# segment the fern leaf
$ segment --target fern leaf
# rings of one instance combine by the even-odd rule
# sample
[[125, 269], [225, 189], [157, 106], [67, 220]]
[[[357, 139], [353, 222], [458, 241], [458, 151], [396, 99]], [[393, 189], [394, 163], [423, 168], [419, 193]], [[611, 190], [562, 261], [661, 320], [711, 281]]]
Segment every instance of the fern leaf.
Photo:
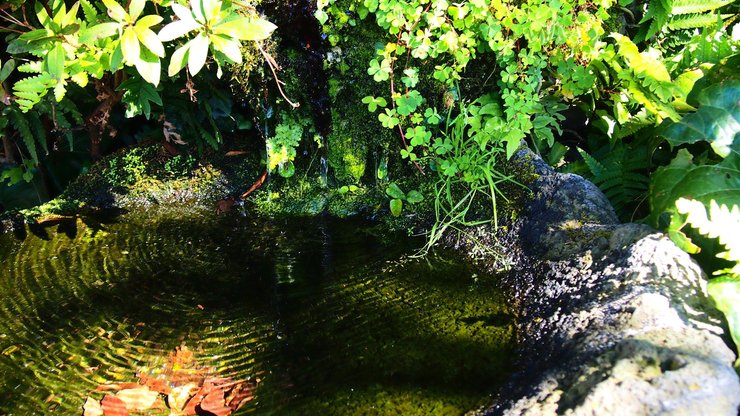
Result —
[[49, 74], [44, 73], [33, 77], [29, 77], [19, 81], [14, 84], [13, 89], [16, 96], [22, 98], [16, 101], [22, 111], [26, 112], [39, 102], [49, 89], [51, 84], [51, 78]]
[[716, 10], [726, 5], [733, 3], [733, 0], [674, 0], [671, 12], [674, 16], [681, 15], [702, 13]]
[[46, 141], [46, 132], [43, 124], [39, 116], [38, 112], [32, 111], [27, 114], [28, 123], [33, 137], [35, 137], [37, 142], [41, 145], [41, 148], [46, 156], [49, 153]]
[[711, 27], [718, 23], [719, 16], [715, 14], [692, 14], [690, 15], [683, 15], [677, 16], [671, 19], [667, 26], [672, 31], [678, 30]]
[[32, 62], [28, 62], [18, 66], [17, 69], [19, 72], [28, 73], [43, 73], [43, 63], [40, 61], [34, 61]]
[[25, 116], [14, 109], [9, 112], [9, 119], [12, 126], [17, 130], [31, 157], [34, 163], [38, 164], [39, 161], [35, 142], [33, 134], [31, 131], [29, 123]]
[[576, 148], [584, 160], [588, 167], [591, 173], [596, 177], [600, 176], [606, 169], [599, 161], [580, 148]]
[[98, 22], [98, 12], [96, 8], [87, 0], [79, 0], [82, 7], [85, 19], [88, 23], [88, 26], [91, 26]]

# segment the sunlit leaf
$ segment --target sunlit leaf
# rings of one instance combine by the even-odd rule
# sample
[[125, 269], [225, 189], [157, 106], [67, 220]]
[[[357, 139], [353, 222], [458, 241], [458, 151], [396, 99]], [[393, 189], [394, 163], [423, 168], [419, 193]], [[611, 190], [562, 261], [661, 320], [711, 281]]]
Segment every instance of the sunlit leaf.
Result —
[[106, 22], [90, 27], [82, 32], [79, 39], [80, 43], [89, 44], [101, 39], [110, 37], [118, 33], [123, 24], [116, 22]]
[[213, 33], [226, 35], [241, 40], [260, 40], [268, 38], [276, 28], [275, 24], [263, 19], [252, 19], [244, 17], [226, 21], [213, 27]]
[[187, 60], [187, 53], [189, 49], [190, 44], [189, 43], [179, 48], [172, 54], [168, 68], [168, 76], [172, 77], [185, 67]]
[[138, 39], [146, 48], [154, 54], [159, 57], [164, 57], [165, 53], [164, 48], [161, 42], [157, 36], [154, 32], [147, 28], [141, 28], [135, 25], [134, 30]]
[[242, 62], [242, 55], [240, 49], [240, 45], [238, 41], [228, 38], [217, 35], [214, 35], [209, 38], [213, 45], [215, 49], [221, 52], [225, 55], [232, 61], [237, 64]]
[[116, 21], [121, 22], [126, 22], [129, 16], [122, 6], [121, 6], [114, 0], [102, 0], [105, 6], [106, 6], [107, 12], [110, 17]]
[[130, 0], [129, 5], [129, 10], [130, 22], [133, 22], [137, 20], [143, 10], [147, 0]]
[[201, 33], [189, 42], [190, 48], [189, 46], [188, 69], [192, 75], [196, 75], [204, 65], [206, 60], [209, 46], [209, 41], [207, 37]]
[[196, 21], [192, 19], [186, 20], [180, 20], [170, 23], [161, 29], [158, 35], [159, 39], [163, 42], [170, 41], [179, 38], [192, 31], [200, 27], [200, 26]]
[[133, 27], [127, 27], [124, 31], [121, 40], [121, 49], [123, 54], [124, 62], [129, 65], [133, 64], [139, 59], [140, 51], [140, 45]]
[[221, 0], [201, 0], [204, 17], [206, 21], [210, 21], [216, 16], [217, 16], [221, 8], [222, 4]]
[[65, 52], [62, 43], [56, 43], [53, 49], [50, 50], [44, 60], [44, 65], [45, 69], [49, 74], [53, 78], [59, 80], [63, 78], [64, 74]]
[[137, 21], [135, 25], [138, 28], [149, 28], [162, 22], [163, 18], [158, 15], [146, 15]]
[[190, 4], [193, 16], [195, 20], [202, 24], [206, 23], [203, 11], [203, 0], [190, 0]]
[[724, 277], [720, 277], [709, 281], [707, 291], [719, 310], [725, 314], [733, 341], [738, 348], [740, 348], [740, 278]]
[[146, 50], [142, 50], [140, 58], [135, 61], [135, 66], [140, 75], [148, 82], [156, 86], [160, 83], [161, 64], [159, 58]]

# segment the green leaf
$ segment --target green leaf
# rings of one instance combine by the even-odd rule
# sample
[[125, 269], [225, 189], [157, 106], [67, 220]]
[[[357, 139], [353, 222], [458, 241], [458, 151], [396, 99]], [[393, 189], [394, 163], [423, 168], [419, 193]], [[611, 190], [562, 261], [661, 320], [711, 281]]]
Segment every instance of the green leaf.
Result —
[[675, 202], [682, 197], [689, 197], [709, 205], [712, 198], [719, 204], [724, 204], [730, 206], [740, 201], [740, 154], [733, 150], [721, 163], [714, 165], [694, 165], [691, 154], [685, 149], [680, 149], [677, 155], [669, 165], [657, 169], [651, 177], [649, 200], [651, 208], [651, 220], [654, 226], [658, 226], [659, 218], [664, 212], [675, 213]]
[[80, 0], [80, 4], [81, 4], [86, 21], [90, 24], [94, 24], [98, 22], [98, 10], [87, 0]]
[[15, 60], [13, 59], [9, 59], [11, 60], [6, 61], [4, 65], [2, 65], [2, 69], [0, 69], [0, 83], [4, 82], [12, 72], [15, 68]]
[[118, 22], [127, 22], [129, 17], [128, 13], [114, 0], [102, 0], [107, 9], [107, 14], [113, 19]]
[[423, 200], [423, 196], [420, 192], [415, 190], [412, 190], [408, 192], [406, 199], [409, 203], [413, 204], [421, 202]]
[[172, 54], [168, 68], [168, 76], [172, 77], [185, 67], [188, 57], [189, 43], [179, 48]]
[[148, 82], [156, 86], [159, 84], [161, 73], [161, 63], [158, 57], [147, 50], [142, 50], [141, 53], [140, 58], [136, 61], [135, 66], [140, 75]]
[[192, 31], [201, 27], [193, 18], [186, 20], [180, 20], [167, 24], [158, 34], [160, 41], [167, 42], [181, 37]]
[[404, 193], [396, 183], [390, 183], [386, 189], [386, 194], [392, 198], [399, 199], [405, 199], [406, 197]]
[[726, 276], [713, 279], [709, 281], [707, 288], [708, 293], [717, 306], [717, 308], [725, 314], [732, 339], [738, 349], [740, 349], [740, 278]]
[[162, 22], [163, 18], [158, 15], [148, 15], [144, 16], [136, 22], [135, 27], [140, 28], [149, 28]]
[[162, 43], [154, 32], [148, 28], [144, 27], [134, 26], [134, 30], [136, 34], [139, 41], [152, 53], [160, 58], [165, 56], [165, 52]]
[[194, 38], [188, 42], [189, 46], [188, 68], [191, 74], [192, 75], [196, 75], [204, 65], [206, 60], [209, 47], [209, 40], [204, 34], [200, 33]]
[[242, 56], [240, 48], [240, 43], [236, 40], [226, 37], [219, 35], [213, 35], [209, 37], [209, 38], [215, 50], [219, 51], [225, 55], [234, 63], [238, 64], [242, 62]]
[[393, 216], [397, 217], [401, 215], [403, 204], [402, 200], [400, 199], [392, 199], [389, 204], [390, 210]]
[[129, 15], [130, 19], [129, 23], [135, 22], [138, 18], [143, 10], [147, 0], [129, 0]]
[[740, 132], [740, 81], [734, 80], [729, 81], [714, 85], [704, 90], [699, 97], [700, 106], [696, 112], [685, 116], [678, 123], [667, 119], [659, 130], [659, 134], [663, 135], [672, 146], [695, 143], [699, 141], [705, 141], [711, 144], [714, 151], [722, 157], [728, 156], [734, 141]]
[[151, 113], [151, 102], [162, 107], [162, 100], [155, 86], [141, 78], [132, 76], [118, 86], [117, 91], [125, 91], [121, 99], [126, 105], [126, 117], [130, 118], [142, 114], [149, 120]]
[[275, 24], [263, 19], [252, 19], [245, 17], [241, 17], [233, 20], [224, 20], [223, 23], [217, 24], [212, 29], [214, 34], [219, 34], [226, 35], [233, 38], [241, 40], [251, 40], [253, 41], [267, 39], [276, 28]]
[[135, 32], [133, 27], [126, 27], [123, 32], [121, 39], [121, 50], [123, 54], [124, 62], [128, 65], [132, 65], [136, 63], [139, 59], [141, 48]]
[[55, 43], [54, 48], [50, 50], [44, 60], [44, 65], [45, 69], [53, 79], [62, 80], [65, 74], [64, 69], [66, 55], [62, 43]]
[[118, 33], [122, 26], [122, 24], [117, 22], [105, 22], [88, 28], [82, 32], [79, 39], [82, 44], [90, 44], [100, 39], [108, 38]]

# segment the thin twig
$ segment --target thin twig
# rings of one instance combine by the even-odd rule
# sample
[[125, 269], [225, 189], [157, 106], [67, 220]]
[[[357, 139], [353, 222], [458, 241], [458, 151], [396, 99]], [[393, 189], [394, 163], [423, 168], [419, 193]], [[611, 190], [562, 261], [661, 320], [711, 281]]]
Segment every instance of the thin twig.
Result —
[[279, 69], [277, 64], [274, 60], [262, 47], [257, 41], [255, 43], [270, 67], [278, 89], [282, 97], [294, 108], [298, 108], [300, 105], [300, 103], [296, 103], [290, 100], [286, 95], [282, 89], [281, 85], [282, 81], [278, 78], [276, 70]]

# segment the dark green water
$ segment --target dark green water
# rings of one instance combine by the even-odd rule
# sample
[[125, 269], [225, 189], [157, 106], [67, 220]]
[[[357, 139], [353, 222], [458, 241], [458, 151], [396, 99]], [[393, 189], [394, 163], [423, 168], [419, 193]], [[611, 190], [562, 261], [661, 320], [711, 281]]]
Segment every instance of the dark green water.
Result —
[[384, 245], [361, 223], [318, 218], [271, 221], [172, 212], [155, 216], [127, 214], [110, 221], [78, 220], [19, 236], [0, 234], [0, 415], [81, 414], [84, 400], [100, 383], [135, 382], [137, 372], [162, 367], [169, 353], [182, 344], [190, 348], [201, 365], [213, 367], [221, 375], [258, 381], [254, 399], [241, 410], [241, 414], [356, 415], [446, 415], [461, 414], [486, 402], [486, 398], [510, 374], [514, 336], [508, 309], [492, 277], [476, 276], [463, 264], [452, 261], [449, 253], [419, 261], [404, 256], [421, 242], [394, 237], [392, 246]]

